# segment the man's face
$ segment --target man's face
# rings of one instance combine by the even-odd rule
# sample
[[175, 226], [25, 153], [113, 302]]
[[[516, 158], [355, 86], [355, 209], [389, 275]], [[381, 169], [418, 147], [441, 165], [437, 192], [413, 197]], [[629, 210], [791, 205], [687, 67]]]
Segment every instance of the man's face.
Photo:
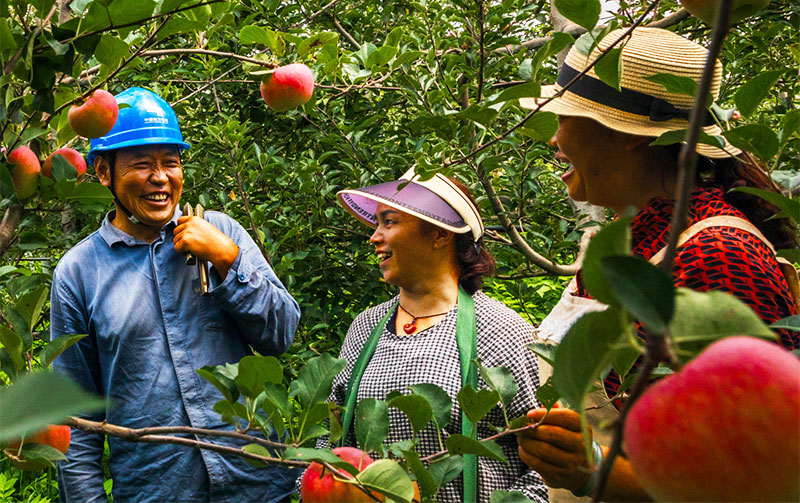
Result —
[[[182, 194], [183, 172], [178, 148], [172, 145], [153, 145], [149, 146], [134, 147], [117, 150], [114, 172], [114, 188], [120, 201], [143, 225], [159, 229], [171, 219]], [[109, 186], [108, 168], [98, 170], [102, 184]]]

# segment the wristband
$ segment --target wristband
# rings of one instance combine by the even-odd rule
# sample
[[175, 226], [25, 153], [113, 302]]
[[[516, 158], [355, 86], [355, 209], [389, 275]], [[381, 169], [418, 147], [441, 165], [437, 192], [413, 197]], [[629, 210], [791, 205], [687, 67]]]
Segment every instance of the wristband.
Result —
[[581, 497], [586, 496], [593, 492], [599, 482], [600, 470], [598, 469], [603, 460], [603, 454], [601, 446], [595, 441], [592, 442], [593, 460], [593, 464], [592, 471], [589, 478], [583, 486], [576, 491], [572, 491], [575, 496]]

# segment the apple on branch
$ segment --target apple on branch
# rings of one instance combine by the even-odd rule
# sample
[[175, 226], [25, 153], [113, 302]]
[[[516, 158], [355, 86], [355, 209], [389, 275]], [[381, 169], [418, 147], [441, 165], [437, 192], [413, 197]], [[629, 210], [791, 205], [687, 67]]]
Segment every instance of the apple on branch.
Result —
[[[713, 26], [716, 18], [717, 10], [720, 0], [681, 0], [681, 4], [689, 13], [708, 24]], [[733, 0], [730, 23], [733, 23], [754, 15], [764, 8], [769, 4], [769, 0]]]
[[38, 158], [32, 150], [26, 146], [21, 146], [12, 151], [8, 156], [8, 160], [11, 165], [11, 172], [13, 184], [18, 198], [21, 200], [27, 199], [35, 193], [38, 187], [41, 166]]
[[[24, 439], [24, 445], [33, 443], [46, 445], [58, 450], [65, 455], [70, 445], [71, 437], [71, 430], [69, 426], [63, 425], [50, 425], [46, 429]], [[20, 469], [30, 471], [41, 470], [50, 467], [50, 463], [44, 460], [38, 459], [27, 459], [22, 455], [18, 456], [17, 454], [23, 441], [17, 440], [10, 442], [4, 451], [13, 465]]]
[[77, 180], [81, 180], [86, 172], [87, 168], [86, 162], [81, 154], [74, 149], [68, 147], [64, 147], [53, 152], [45, 161], [42, 165], [41, 173], [45, 176], [54, 179], [52, 172], [52, 164], [54, 156], [60, 155], [76, 169], [77, 173]]
[[71, 106], [68, 112], [68, 123], [75, 133], [80, 136], [91, 139], [99, 138], [107, 134], [113, 127], [118, 117], [119, 107], [113, 95], [106, 91], [97, 89], [85, 101], [77, 103]]
[[643, 488], [658, 501], [797, 501], [800, 494], [800, 358], [770, 342], [750, 337], [737, 336], [725, 338], [712, 344], [678, 372], [652, 385], [631, 407], [624, 429], [625, 451]]
[[277, 112], [281, 112], [298, 107], [306, 103], [311, 97], [314, 87], [314, 77], [310, 68], [300, 62], [280, 67], [264, 77], [261, 83], [260, 89], [262, 97], [268, 106]]

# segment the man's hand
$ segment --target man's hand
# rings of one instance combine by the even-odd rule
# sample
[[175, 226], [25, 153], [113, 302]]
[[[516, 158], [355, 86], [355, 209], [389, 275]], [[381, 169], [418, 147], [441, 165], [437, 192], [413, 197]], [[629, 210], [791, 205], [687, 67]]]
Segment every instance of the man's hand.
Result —
[[[534, 429], [526, 430], [519, 435], [519, 454], [521, 459], [532, 469], [540, 474], [547, 485], [556, 488], [564, 488], [574, 491], [580, 489], [588, 480], [592, 467], [585, 454], [579, 414], [569, 409], [553, 408], [540, 426]], [[539, 423], [548, 411], [543, 408], [529, 410], [527, 415], [532, 423]]]
[[175, 229], [173, 241], [176, 251], [182, 254], [191, 253], [199, 260], [209, 261], [214, 267], [220, 276], [224, 280], [229, 270], [239, 253], [239, 248], [231, 239], [206, 220], [195, 217], [183, 216], [178, 219], [178, 225]]

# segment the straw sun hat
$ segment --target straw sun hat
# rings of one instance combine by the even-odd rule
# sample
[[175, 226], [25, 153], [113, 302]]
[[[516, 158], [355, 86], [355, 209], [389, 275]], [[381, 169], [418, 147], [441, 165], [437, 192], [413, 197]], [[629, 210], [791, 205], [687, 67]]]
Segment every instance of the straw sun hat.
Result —
[[[633, 30], [630, 37], [614, 46], [622, 49], [621, 56], [620, 92], [599, 80], [593, 68], [569, 87], [564, 94], [543, 106], [542, 110], [565, 116], [579, 116], [591, 118], [612, 129], [636, 135], [657, 137], [668, 131], [688, 129], [689, 114], [694, 102], [694, 96], [669, 91], [662, 85], [646, 78], [665, 73], [692, 79], [699, 84], [708, 53], [705, 48], [665, 29], [640, 27]], [[556, 85], [542, 86], [541, 98], [520, 98], [520, 106], [534, 110], [546, 98], [556, 95], [577, 75], [583, 71], [609, 46], [625, 35], [627, 28], [609, 32], [592, 51], [588, 57], [580, 51], [577, 43], [570, 50], [560, 71]], [[706, 157], [723, 158], [739, 154], [740, 150], [727, 143], [722, 149], [698, 142], [697, 152]], [[721, 65], [717, 60], [711, 86], [711, 93], [715, 101], [718, 97], [721, 78]], [[718, 136], [723, 132], [708, 113], [702, 131], [713, 136]]]
[[343, 190], [337, 193], [340, 204], [361, 222], [373, 228], [377, 226], [376, 207], [380, 203], [417, 217], [434, 225], [459, 234], [471, 232], [473, 241], [477, 243], [484, 232], [484, 226], [478, 210], [467, 195], [446, 177], [438, 173], [428, 180], [421, 180], [412, 167], [397, 180], [360, 188]]

